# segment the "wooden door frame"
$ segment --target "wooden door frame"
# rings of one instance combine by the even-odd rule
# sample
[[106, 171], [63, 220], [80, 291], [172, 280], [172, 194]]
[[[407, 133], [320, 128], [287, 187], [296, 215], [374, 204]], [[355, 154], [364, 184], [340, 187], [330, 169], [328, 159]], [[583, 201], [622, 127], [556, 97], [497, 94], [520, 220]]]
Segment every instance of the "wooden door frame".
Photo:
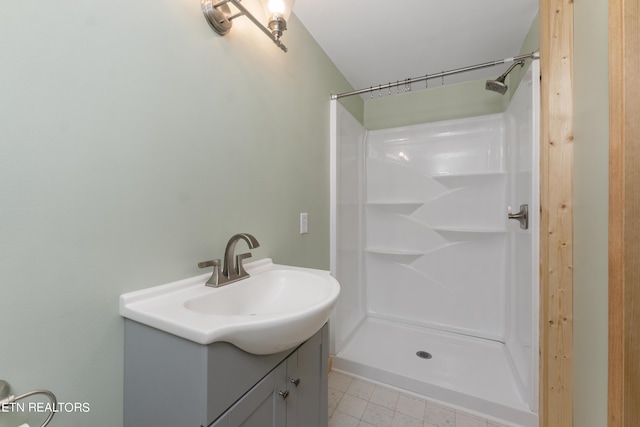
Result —
[[640, 85], [638, 80], [640, 65], [640, 6], [638, 0], [609, 0], [609, 7], [609, 235], [609, 312], [608, 427], [636, 427], [640, 421], [640, 403], [637, 398], [640, 393], [640, 333], [638, 326], [640, 319], [640, 213]]
[[[572, 218], [573, 166], [573, 88], [572, 79], [573, 57], [573, 0], [540, 0], [541, 100], [541, 222], [540, 241], [541, 263], [540, 338], [540, 427], [573, 427], [573, 276], [572, 272], [573, 228]], [[640, 5], [638, 0], [609, 0], [609, 253], [609, 314], [608, 427], [636, 427], [640, 419], [640, 404], [636, 398], [640, 393], [640, 230], [640, 103], [640, 82], [638, 78], [640, 67]]]
[[573, 427], [573, 421], [573, 0], [540, 0], [540, 57], [541, 61], [540, 202], [540, 317], [539, 422], [540, 427]]

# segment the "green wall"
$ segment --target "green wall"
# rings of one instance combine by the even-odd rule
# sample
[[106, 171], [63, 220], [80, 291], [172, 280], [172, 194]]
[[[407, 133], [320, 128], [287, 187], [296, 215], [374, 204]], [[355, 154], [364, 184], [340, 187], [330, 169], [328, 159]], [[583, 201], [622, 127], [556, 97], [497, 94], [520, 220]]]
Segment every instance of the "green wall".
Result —
[[608, 2], [604, 0], [574, 2], [574, 207], [574, 397], [574, 427], [601, 427], [607, 425], [608, 277], [608, 62]]
[[[11, 382], [15, 394], [42, 387], [53, 391], [61, 402], [89, 402], [90, 413], [59, 413], [50, 426], [114, 427], [122, 424], [123, 350], [123, 322], [118, 313], [119, 294], [203, 273], [197, 262], [222, 256], [227, 239], [236, 232], [252, 232], [261, 243], [253, 259], [272, 257], [276, 262], [328, 269], [329, 251], [329, 181], [328, 136], [329, 94], [353, 90], [293, 15], [284, 39], [290, 50], [286, 55], [245, 19], [236, 19], [233, 31], [224, 38], [214, 34], [202, 16], [199, 0], [64, 1], [6, 0], [0, 3], [0, 242], [1, 326], [0, 378]], [[45, 414], [31, 414], [7, 425], [40, 425]], [[309, 234], [299, 235], [298, 213], [309, 212]], [[350, 110], [362, 118], [362, 102], [350, 101]], [[7, 414], [0, 414], [0, 425], [9, 422]]]
[[499, 94], [485, 90], [485, 81], [477, 80], [442, 86], [400, 95], [376, 98], [365, 101], [365, 114], [364, 127], [369, 130], [383, 129], [429, 122], [503, 112], [507, 106], [505, 97]]
[[[536, 15], [518, 53], [518, 55], [529, 54], [538, 51], [539, 53], [540, 30], [539, 25], [539, 15]], [[523, 77], [528, 66], [527, 62], [524, 67], [516, 67], [508, 74], [507, 81], [509, 87], [506, 95], [510, 100], [513, 95], [520, 82]]]
[[[517, 67], [510, 73], [507, 79], [509, 90], [505, 96], [486, 90], [485, 85], [486, 80], [477, 80], [435, 87], [430, 89], [416, 91], [394, 96], [387, 96], [366, 98], [365, 103], [364, 125], [367, 130], [383, 129], [436, 121], [468, 117], [504, 112], [512, 95], [518, 86], [524, 72], [529, 63], [528, 61], [525, 68]], [[518, 54], [526, 54], [539, 50], [539, 19], [536, 15]]]
[[[508, 91], [504, 96], [485, 89], [486, 80], [476, 80], [453, 84], [394, 96], [382, 97], [365, 100], [365, 111], [364, 126], [369, 130], [383, 129], [437, 121], [499, 113], [505, 111], [513, 94], [530, 62], [526, 62], [525, 68], [516, 67], [507, 77]], [[535, 37], [528, 37], [525, 41], [527, 48], [522, 50], [520, 54], [530, 53], [539, 49], [531, 44], [538, 38], [537, 16], [531, 32]]]

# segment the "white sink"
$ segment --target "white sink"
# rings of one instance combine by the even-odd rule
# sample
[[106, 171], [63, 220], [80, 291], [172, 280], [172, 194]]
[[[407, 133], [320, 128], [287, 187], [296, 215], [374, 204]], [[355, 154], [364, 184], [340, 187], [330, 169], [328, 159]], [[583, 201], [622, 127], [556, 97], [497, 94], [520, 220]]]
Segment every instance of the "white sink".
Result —
[[217, 288], [204, 285], [212, 273], [121, 295], [120, 300], [120, 314], [124, 317], [201, 344], [208, 344], [221, 341], [228, 342], [247, 352], [255, 354], [273, 354], [294, 347], [309, 338], [320, 329], [329, 318], [341, 289], [338, 283], [327, 271], [273, 264], [270, 258], [246, 264], [245, 268], [252, 277]]

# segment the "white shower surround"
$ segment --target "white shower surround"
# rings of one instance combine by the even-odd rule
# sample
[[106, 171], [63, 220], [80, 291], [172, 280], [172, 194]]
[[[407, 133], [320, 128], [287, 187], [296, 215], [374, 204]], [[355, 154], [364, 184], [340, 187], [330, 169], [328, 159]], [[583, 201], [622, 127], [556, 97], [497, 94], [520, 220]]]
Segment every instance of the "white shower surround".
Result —
[[507, 237], [506, 205], [507, 186], [505, 158], [506, 121], [503, 114], [498, 114], [371, 132], [367, 133], [365, 161], [365, 222], [366, 236], [365, 261], [366, 305], [371, 315], [497, 340], [504, 338], [506, 302], [506, 247]]
[[[533, 61], [505, 113], [367, 132], [338, 104], [332, 102], [332, 167], [332, 271], [342, 285], [342, 294], [332, 320], [333, 367], [519, 425], [537, 426], [538, 304], [538, 140], [539, 78], [538, 61]], [[507, 220], [507, 205], [515, 211], [524, 203], [529, 204], [529, 230], [521, 230], [517, 221]], [[432, 353], [434, 358], [425, 361], [415, 355], [420, 349]]]

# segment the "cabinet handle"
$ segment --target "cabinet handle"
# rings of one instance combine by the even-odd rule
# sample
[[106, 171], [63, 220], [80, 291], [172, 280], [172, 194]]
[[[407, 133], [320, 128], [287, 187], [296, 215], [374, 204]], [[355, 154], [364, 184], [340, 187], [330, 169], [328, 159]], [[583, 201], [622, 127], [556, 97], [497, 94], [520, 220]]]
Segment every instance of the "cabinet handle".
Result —
[[289, 393], [288, 389], [283, 391], [279, 391], [278, 395], [279, 394], [283, 399], [286, 399], [288, 397]]
[[296, 386], [297, 388], [300, 383], [300, 378], [295, 378], [297, 379], [291, 379], [290, 382]]

